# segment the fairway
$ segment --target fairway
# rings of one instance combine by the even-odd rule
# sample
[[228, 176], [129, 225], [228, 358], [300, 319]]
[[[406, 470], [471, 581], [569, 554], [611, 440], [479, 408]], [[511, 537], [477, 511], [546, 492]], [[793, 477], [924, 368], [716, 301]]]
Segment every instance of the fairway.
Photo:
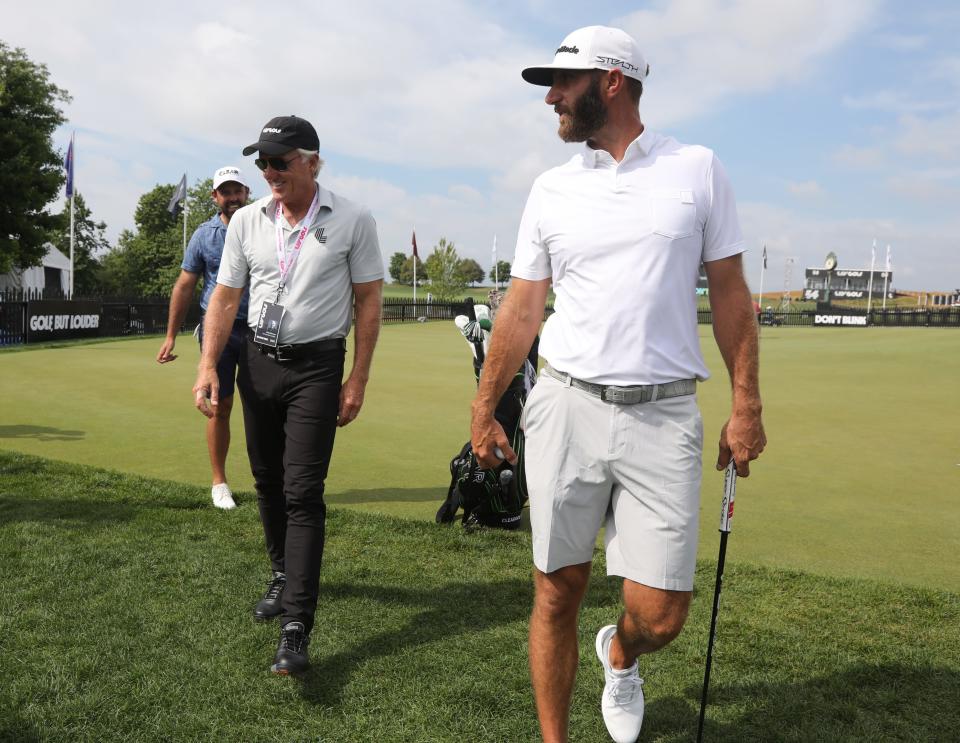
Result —
[[[960, 398], [960, 332], [950, 329], [820, 329], [764, 328], [761, 346], [761, 381], [769, 446], [748, 480], [741, 482], [728, 560], [844, 577], [867, 577], [958, 591], [960, 582], [954, 556], [960, 552], [960, 455], [956, 447], [956, 415]], [[0, 448], [195, 485], [197, 503], [207, 505], [209, 476], [200, 415], [192, 408], [191, 390], [198, 354], [195, 340], [183, 335], [178, 342], [179, 360], [162, 367], [153, 360], [161, 339], [149, 338], [64, 347], [0, 352]], [[383, 327], [365, 404], [359, 420], [339, 432], [327, 489], [330, 504], [430, 521], [447, 489], [449, 461], [468, 436], [469, 404], [474, 387], [468, 349], [451, 322]], [[729, 384], [708, 327], [700, 326], [701, 341], [713, 379], [700, 386], [706, 442], [700, 557], [715, 557], [721, 478], [713, 469], [716, 438], [729, 406]], [[234, 420], [234, 444], [227, 467], [234, 485], [250, 492], [238, 406]], [[245, 507], [253, 507], [252, 493], [246, 493]]]
[[[473, 532], [338, 508], [330, 509], [317, 618], [310, 649], [312, 667], [301, 679], [275, 677], [267, 669], [276, 645], [277, 624], [253, 622], [249, 612], [268, 576], [256, 510], [247, 506], [227, 514], [207, 506], [194, 487], [0, 452], [0, 680], [0, 741], [64, 741], [94, 743], [144, 741], [267, 741], [282, 743], [517, 743], [539, 739], [527, 670], [526, 633], [532, 596], [527, 533]], [[710, 743], [948, 741], [960, 727], [960, 595], [873, 581], [829, 578], [740, 564], [728, 564], [705, 736]], [[666, 650], [641, 659], [647, 705], [641, 743], [690, 743], [696, 726], [715, 566], [709, 557], [698, 564], [691, 612], [685, 631]], [[571, 741], [606, 741], [599, 702], [603, 674], [593, 652], [593, 634], [620, 611], [619, 582], [603, 577], [604, 555], [599, 551], [579, 622], [580, 665], [571, 713]]]

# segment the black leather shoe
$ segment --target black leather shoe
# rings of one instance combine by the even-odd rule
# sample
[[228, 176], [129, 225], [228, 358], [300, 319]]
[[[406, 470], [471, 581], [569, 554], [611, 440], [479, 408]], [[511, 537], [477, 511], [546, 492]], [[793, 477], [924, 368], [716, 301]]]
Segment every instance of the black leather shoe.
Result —
[[286, 583], [286, 576], [282, 574], [274, 576], [268, 584], [268, 587], [262, 598], [255, 606], [253, 612], [254, 618], [259, 621], [266, 621], [278, 617], [281, 613], [281, 600]]
[[289, 622], [282, 628], [278, 648], [271, 669], [274, 674], [283, 675], [300, 674], [307, 670], [309, 663], [307, 651], [309, 643], [309, 637], [302, 622]]

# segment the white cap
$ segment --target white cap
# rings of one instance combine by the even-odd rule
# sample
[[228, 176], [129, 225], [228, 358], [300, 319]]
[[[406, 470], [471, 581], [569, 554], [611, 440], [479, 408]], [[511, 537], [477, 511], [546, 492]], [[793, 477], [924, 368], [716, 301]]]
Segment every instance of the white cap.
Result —
[[237, 166], [225, 166], [218, 169], [213, 176], [213, 189], [216, 190], [224, 183], [229, 182], [235, 182], [240, 184], [249, 189], [249, 185], [245, 180], [241, 171]]
[[523, 80], [536, 85], [549, 86], [553, 85], [553, 74], [555, 70], [621, 69], [624, 75], [643, 81], [649, 73], [649, 67], [635, 40], [622, 30], [603, 26], [590, 26], [575, 30], [564, 39], [550, 64], [527, 68], [522, 71]]

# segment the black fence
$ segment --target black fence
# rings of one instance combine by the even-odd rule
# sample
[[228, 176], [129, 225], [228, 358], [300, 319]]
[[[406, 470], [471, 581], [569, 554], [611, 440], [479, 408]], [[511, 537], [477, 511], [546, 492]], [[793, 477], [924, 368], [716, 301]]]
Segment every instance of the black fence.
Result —
[[[73, 337], [116, 337], [167, 333], [168, 298], [90, 297], [67, 300], [58, 291], [27, 292], [0, 289], [0, 346]], [[960, 327], [960, 307], [930, 309], [907, 309], [901, 308], [854, 313], [844, 309], [791, 311], [787, 310], [764, 311], [759, 316], [760, 327], [867, 326], [906, 327]], [[466, 302], [441, 302], [387, 297], [383, 302], [383, 323], [421, 322], [452, 319], [466, 312]], [[183, 327], [193, 327], [200, 321], [201, 309], [195, 303], [189, 310]], [[703, 325], [712, 323], [711, 310], [706, 308], [698, 310], [698, 322]], [[545, 310], [545, 318], [552, 314], [554, 308], [549, 304]]]
[[[165, 334], [167, 330], [169, 299], [165, 297], [76, 297], [68, 301], [61, 292], [48, 290], [41, 291], [0, 290], [0, 346], [78, 337], [118, 337], [134, 335]], [[201, 315], [200, 306], [195, 303], [189, 308], [183, 327], [192, 327], [198, 323]], [[73, 307], [82, 308], [79, 315], [71, 312]], [[91, 323], [90, 314], [95, 314], [97, 319]]]
[[424, 322], [430, 320], [453, 320], [457, 315], [466, 313], [466, 302], [438, 302], [421, 299], [416, 300], [404, 298], [383, 298], [382, 321], [386, 323], [407, 322]]
[[[758, 319], [761, 327], [794, 327], [835, 326], [902, 327], [960, 327], [960, 306], [951, 308], [923, 309], [894, 308], [883, 310], [871, 310], [869, 314], [865, 312], [852, 312], [846, 309], [838, 308], [827, 310], [802, 310], [798, 311], [776, 310], [760, 312]], [[712, 311], [708, 308], [700, 308], [698, 312], [698, 323], [703, 324], [712, 324]], [[839, 322], [838, 318], [866, 318], [865, 322]]]

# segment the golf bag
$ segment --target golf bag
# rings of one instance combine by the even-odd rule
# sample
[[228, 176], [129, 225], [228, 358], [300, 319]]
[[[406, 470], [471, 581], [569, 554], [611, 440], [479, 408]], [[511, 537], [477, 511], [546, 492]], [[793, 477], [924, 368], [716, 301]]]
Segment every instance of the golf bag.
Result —
[[[538, 358], [538, 337], [534, 342], [522, 366], [499, 401], [494, 414], [496, 419], [504, 429], [518, 458], [516, 467], [503, 460], [496, 468], [484, 469], [479, 466], [469, 441], [464, 445], [450, 463], [451, 480], [445, 500], [436, 514], [436, 523], [452, 523], [462, 508], [461, 523], [466, 527], [484, 526], [511, 530], [518, 528], [521, 522], [521, 514], [528, 497], [524, 472], [524, 435], [519, 423], [527, 396], [535, 381]], [[455, 322], [471, 346], [475, 379], [479, 382], [491, 328], [488, 308], [484, 305], [473, 305], [472, 300], [468, 300], [467, 315], [458, 316]]]

